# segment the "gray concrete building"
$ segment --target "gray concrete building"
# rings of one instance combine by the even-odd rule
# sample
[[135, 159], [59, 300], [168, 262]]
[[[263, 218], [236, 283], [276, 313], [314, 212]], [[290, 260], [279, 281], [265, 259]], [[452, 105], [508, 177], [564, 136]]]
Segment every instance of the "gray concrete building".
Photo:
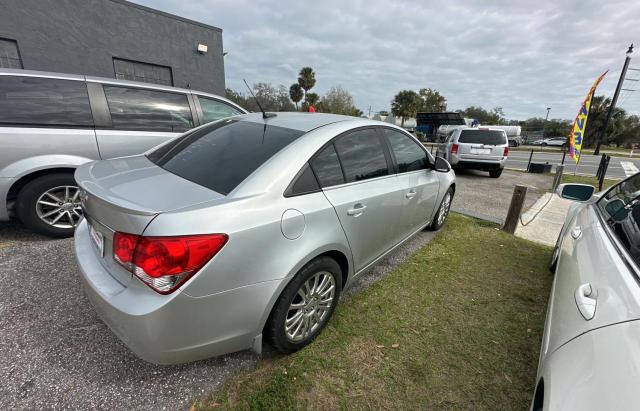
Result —
[[222, 29], [121, 0], [0, 0], [0, 67], [69, 73], [141, 81], [194, 89], [223, 95], [225, 87]]

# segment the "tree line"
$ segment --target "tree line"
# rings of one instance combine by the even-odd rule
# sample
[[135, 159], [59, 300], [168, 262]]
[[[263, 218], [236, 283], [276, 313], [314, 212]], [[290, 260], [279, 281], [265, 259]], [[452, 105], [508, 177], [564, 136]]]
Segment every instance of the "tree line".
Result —
[[259, 108], [256, 99], [260, 102], [265, 111], [275, 112], [288, 111], [309, 111], [311, 105], [315, 111], [319, 112], [348, 115], [360, 117], [363, 113], [355, 107], [352, 94], [340, 86], [331, 87], [323, 96], [311, 91], [316, 85], [315, 71], [310, 67], [303, 67], [300, 71], [296, 82], [288, 88], [282, 84], [275, 86], [270, 83], [260, 82], [252, 85], [254, 96], [226, 88], [226, 97], [230, 100], [250, 111], [257, 112]]
[[[568, 137], [571, 130], [573, 120], [559, 119], [550, 119], [545, 122], [545, 118], [535, 117], [524, 120], [507, 120], [501, 107], [495, 107], [489, 110], [479, 106], [470, 106], [462, 110], [454, 110], [464, 117], [478, 120], [481, 124], [490, 125], [520, 125], [524, 132], [543, 131], [545, 137], [559, 136]], [[391, 113], [400, 118], [403, 126], [405, 118], [415, 117], [417, 112], [447, 112], [446, 98], [437, 91], [429, 88], [424, 88], [416, 92], [412, 90], [403, 90], [397, 93], [391, 102]], [[618, 146], [623, 146], [640, 141], [640, 117], [636, 115], [630, 115], [622, 108], [616, 107], [613, 112], [612, 118], [607, 128], [604, 144], [614, 144]], [[593, 96], [583, 144], [587, 147], [593, 147], [602, 130], [611, 100], [602, 95]]]

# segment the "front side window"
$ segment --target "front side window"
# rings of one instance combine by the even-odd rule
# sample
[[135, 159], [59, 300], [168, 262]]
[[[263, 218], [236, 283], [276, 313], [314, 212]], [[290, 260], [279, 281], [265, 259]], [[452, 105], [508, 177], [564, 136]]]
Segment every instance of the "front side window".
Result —
[[73, 126], [93, 127], [93, 121], [86, 84], [82, 81], [56, 79], [21, 76], [0, 76], [0, 123], [28, 125]]
[[383, 134], [388, 141], [390, 145], [398, 167], [398, 172], [401, 173], [426, 169], [428, 166], [428, 162], [426, 152], [411, 138], [396, 130], [386, 129], [382, 129]]
[[120, 130], [136, 130], [166, 132], [184, 132], [194, 127], [191, 111], [186, 95], [161, 91], [104, 85], [104, 89], [112, 119], [113, 127]]
[[347, 182], [361, 181], [390, 174], [389, 173], [388, 166], [384, 153], [383, 143], [375, 129], [371, 128], [354, 131], [341, 137], [336, 140], [334, 144], [343, 167]]
[[612, 189], [597, 202], [597, 206], [604, 216], [607, 223], [629, 254], [638, 265], [640, 265], [640, 173], [620, 183]]
[[283, 148], [304, 134], [303, 131], [251, 122], [229, 119], [224, 121], [212, 124], [179, 137], [149, 153], [148, 158], [157, 165], [170, 172], [188, 180], [222, 194], [227, 195], [259, 167]]
[[242, 114], [241, 112], [227, 104], [214, 99], [207, 98], [199, 96], [198, 99], [200, 103], [202, 111], [203, 117], [203, 122], [206, 123], [216, 121], [224, 118]]
[[482, 144], [489, 145], [498, 145], [507, 144], [506, 134], [501, 130], [489, 130], [476, 129], [472, 130], [462, 130], [460, 135], [458, 139], [458, 143]]

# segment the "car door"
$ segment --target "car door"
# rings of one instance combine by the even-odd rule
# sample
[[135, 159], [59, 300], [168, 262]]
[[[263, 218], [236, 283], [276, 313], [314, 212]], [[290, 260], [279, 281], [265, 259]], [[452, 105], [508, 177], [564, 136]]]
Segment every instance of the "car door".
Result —
[[[573, 219], [567, 223], [563, 231], [554, 284], [550, 300], [541, 355], [541, 359], [568, 341], [586, 332], [616, 323], [640, 318], [640, 293], [635, 266], [640, 258], [640, 231], [638, 227], [640, 220], [640, 202], [626, 208], [622, 206], [623, 213], [612, 219], [613, 212], [609, 213], [605, 209], [620, 209], [616, 204], [623, 204], [620, 198], [629, 200], [640, 194], [640, 174], [627, 181], [626, 186], [636, 185], [633, 196], [622, 194], [616, 199], [615, 188], [597, 204], [582, 206]], [[636, 255], [635, 259], [629, 259], [625, 255]]]
[[400, 240], [411, 234], [431, 220], [435, 209], [439, 187], [439, 180], [435, 172], [430, 166], [430, 160], [422, 145], [413, 138], [398, 130], [389, 128], [382, 128], [381, 132], [389, 145], [391, 154], [396, 168], [397, 178], [397, 187], [401, 189], [399, 194], [402, 206], [398, 214], [398, 227], [401, 227]]
[[111, 119], [112, 127], [96, 129], [96, 134], [100, 155], [103, 159], [140, 154], [194, 127], [194, 122], [187, 95], [182, 93], [105, 84], [103, 88]]
[[327, 198], [334, 208], [351, 247], [355, 271], [360, 271], [395, 244], [397, 236], [397, 214], [401, 206], [396, 177], [390, 170], [391, 162], [384, 141], [375, 128], [370, 127], [353, 131], [338, 137], [318, 154], [311, 162], [312, 168], [316, 174]]

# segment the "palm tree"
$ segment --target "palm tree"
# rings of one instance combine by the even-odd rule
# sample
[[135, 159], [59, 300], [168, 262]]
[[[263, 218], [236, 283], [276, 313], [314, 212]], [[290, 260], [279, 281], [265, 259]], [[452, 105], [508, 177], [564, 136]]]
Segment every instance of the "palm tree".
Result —
[[308, 92], [313, 88], [316, 82], [314, 70], [310, 67], [305, 67], [300, 70], [298, 79], [298, 83], [305, 93], [305, 102], [309, 104], [307, 97]]
[[296, 108], [297, 111], [298, 109], [298, 104], [302, 99], [304, 95], [304, 93], [303, 89], [300, 85], [299, 83], [296, 83], [292, 84], [289, 90], [289, 95], [291, 99], [295, 104]]
[[418, 94], [411, 90], [403, 90], [396, 95], [391, 103], [391, 110], [393, 115], [402, 118], [401, 123], [401, 127], [403, 127], [406, 118], [415, 116], [417, 111], [423, 101]]

